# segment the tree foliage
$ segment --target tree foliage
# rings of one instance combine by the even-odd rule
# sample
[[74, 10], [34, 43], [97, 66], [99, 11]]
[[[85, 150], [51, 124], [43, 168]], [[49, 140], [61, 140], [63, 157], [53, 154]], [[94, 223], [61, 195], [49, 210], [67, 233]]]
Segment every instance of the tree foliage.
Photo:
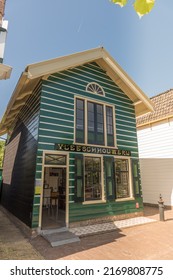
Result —
[[5, 142], [4, 141], [0, 141], [0, 167], [2, 167], [3, 158], [4, 154]]
[[[133, 4], [133, 6], [137, 14], [141, 17], [146, 14], [147, 14], [151, 11], [154, 6], [155, 2], [155, 0], [135, 0]], [[128, 1], [129, 0], [112, 0], [110, 1], [121, 6], [122, 7], [126, 5]]]

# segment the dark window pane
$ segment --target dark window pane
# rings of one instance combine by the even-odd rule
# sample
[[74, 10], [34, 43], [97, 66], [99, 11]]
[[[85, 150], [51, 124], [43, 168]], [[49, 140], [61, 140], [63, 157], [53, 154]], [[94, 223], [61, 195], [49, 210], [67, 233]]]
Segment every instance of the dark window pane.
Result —
[[77, 108], [81, 110], [83, 110], [84, 106], [84, 104], [83, 100], [77, 99]]
[[129, 175], [128, 160], [126, 159], [116, 159], [115, 163], [115, 167], [116, 185], [116, 197], [119, 198], [126, 198], [130, 196], [129, 181]]
[[98, 200], [102, 198], [101, 178], [101, 159], [96, 157], [85, 157], [85, 200]]
[[89, 144], [97, 144], [104, 145], [104, 120], [103, 109], [103, 105], [91, 102], [88, 102], [88, 141]]
[[83, 168], [83, 156], [81, 155], [76, 155], [75, 158], [75, 198], [74, 196], [75, 202], [83, 202], [84, 200], [84, 181], [83, 177], [84, 179]]
[[84, 143], [84, 129], [85, 131], [84, 126], [84, 101], [79, 99], [76, 99], [76, 142], [83, 143]]
[[106, 106], [106, 118], [107, 134], [107, 145], [110, 146], [114, 146], [114, 135], [113, 120], [113, 108], [108, 106]]

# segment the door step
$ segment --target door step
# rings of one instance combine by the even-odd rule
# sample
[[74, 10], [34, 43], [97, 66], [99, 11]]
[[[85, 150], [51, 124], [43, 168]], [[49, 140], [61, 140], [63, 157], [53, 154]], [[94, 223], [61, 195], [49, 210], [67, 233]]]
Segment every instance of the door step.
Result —
[[68, 229], [64, 227], [64, 228], [55, 229], [45, 230], [42, 231], [41, 234], [51, 245], [53, 247], [59, 246], [75, 242], [79, 242], [80, 240], [78, 236], [77, 236], [73, 233], [68, 231]]

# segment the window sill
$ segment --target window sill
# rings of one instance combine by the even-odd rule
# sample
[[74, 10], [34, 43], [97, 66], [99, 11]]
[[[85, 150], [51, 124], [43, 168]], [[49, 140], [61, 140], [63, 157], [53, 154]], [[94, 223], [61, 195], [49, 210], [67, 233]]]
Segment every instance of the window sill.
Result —
[[106, 200], [94, 200], [92, 201], [86, 201], [82, 203], [83, 205], [94, 204], [106, 203]]
[[126, 198], [119, 198], [114, 201], [118, 202], [125, 201], [135, 200], [135, 198], [133, 197], [130, 197]]

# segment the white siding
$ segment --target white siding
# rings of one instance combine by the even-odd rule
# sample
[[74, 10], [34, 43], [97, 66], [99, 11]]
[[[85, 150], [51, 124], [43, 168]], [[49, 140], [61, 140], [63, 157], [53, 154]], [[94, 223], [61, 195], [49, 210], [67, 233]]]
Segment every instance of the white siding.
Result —
[[138, 129], [137, 135], [138, 135], [139, 156], [141, 158], [173, 158], [173, 122], [164, 121], [156, 125], [152, 125], [151, 127], [147, 127], [143, 129]]
[[158, 204], [159, 196], [161, 194], [163, 198], [165, 206], [166, 205], [173, 206], [173, 159], [140, 159], [141, 175], [142, 186], [143, 194], [143, 199], [144, 203]]
[[138, 141], [140, 162], [141, 172], [141, 177], [144, 203], [158, 204], [159, 195], [162, 194], [165, 204], [173, 206], [173, 121], [166, 120], [141, 129], [142, 128], [138, 129], [137, 136], [138, 134]]

